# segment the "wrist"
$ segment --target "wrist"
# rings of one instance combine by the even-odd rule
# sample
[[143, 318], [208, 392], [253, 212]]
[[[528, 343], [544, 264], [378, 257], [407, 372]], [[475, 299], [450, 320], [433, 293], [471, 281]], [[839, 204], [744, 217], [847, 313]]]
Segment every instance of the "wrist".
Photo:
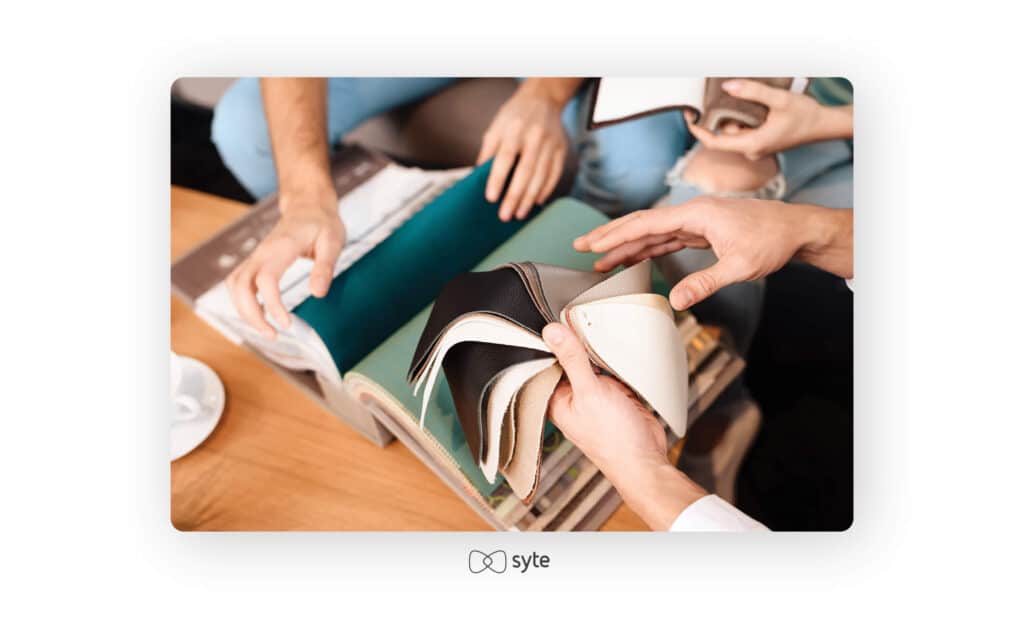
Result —
[[805, 224], [803, 239], [795, 258], [803, 261], [847, 279], [852, 278], [853, 231], [852, 210], [846, 209], [834, 209], [810, 205], [802, 205], [798, 207], [805, 213], [801, 222]]
[[338, 196], [330, 178], [327, 179], [293, 180], [286, 185], [282, 180], [279, 196], [279, 209], [282, 214], [313, 209], [327, 211], [337, 211]]
[[633, 463], [627, 470], [613, 476], [607, 475], [628, 506], [642, 518], [653, 531], [667, 531], [685, 508], [708, 494], [703, 489], [664, 459], [644, 460]]
[[521, 93], [535, 97], [539, 97], [547, 100], [559, 108], [563, 108], [572, 98], [583, 79], [579, 78], [529, 78], [524, 80], [519, 89]]
[[813, 134], [815, 141], [852, 138], [852, 106], [826, 106], [818, 104], [818, 113]]

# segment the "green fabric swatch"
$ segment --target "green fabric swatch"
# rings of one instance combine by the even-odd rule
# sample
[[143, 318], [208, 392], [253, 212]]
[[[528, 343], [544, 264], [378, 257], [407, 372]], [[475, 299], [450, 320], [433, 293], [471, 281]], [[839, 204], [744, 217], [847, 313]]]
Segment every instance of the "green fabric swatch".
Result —
[[455, 275], [469, 270], [488, 254], [522, 227], [524, 222], [515, 221], [504, 223], [497, 218], [498, 204], [486, 201], [484, 191], [491, 166], [489, 162], [477, 168], [431, 202], [368, 253], [334, 279], [326, 296], [321, 299], [309, 297], [292, 311], [317, 332], [330, 352], [339, 372], [343, 374], [406, 322], [414, 312], [431, 303], [438, 292]]

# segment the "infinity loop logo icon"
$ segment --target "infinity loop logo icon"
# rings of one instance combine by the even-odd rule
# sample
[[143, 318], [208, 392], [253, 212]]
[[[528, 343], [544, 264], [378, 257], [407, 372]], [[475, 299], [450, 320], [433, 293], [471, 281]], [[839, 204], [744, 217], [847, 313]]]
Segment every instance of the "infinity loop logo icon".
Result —
[[477, 574], [487, 570], [497, 573], [505, 573], [507, 566], [507, 555], [505, 551], [501, 550], [497, 550], [488, 554], [474, 549], [469, 552], [469, 569], [472, 573]]

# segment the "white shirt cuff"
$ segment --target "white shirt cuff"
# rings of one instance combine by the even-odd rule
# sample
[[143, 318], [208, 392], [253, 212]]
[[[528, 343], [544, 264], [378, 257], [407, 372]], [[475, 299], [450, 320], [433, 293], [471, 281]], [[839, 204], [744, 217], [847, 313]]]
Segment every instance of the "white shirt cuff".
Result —
[[751, 518], [724, 500], [713, 494], [703, 497], [684, 509], [670, 527], [670, 531], [676, 532], [687, 531], [733, 531], [737, 532], [756, 531], [768, 531], [766, 527], [757, 521]]

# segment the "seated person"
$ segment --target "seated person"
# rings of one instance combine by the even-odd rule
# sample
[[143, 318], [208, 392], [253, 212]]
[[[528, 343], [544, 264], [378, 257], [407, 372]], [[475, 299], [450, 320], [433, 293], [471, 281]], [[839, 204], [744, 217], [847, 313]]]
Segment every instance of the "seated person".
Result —
[[[281, 327], [288, 327], [291, 320], [281, 301], [278, 283], [283, 272], [301, 255], [314, 260], [309, 289], [316, 298], [325, 296], [333, 276], [333, 267], [345, 243], [344, 225], [337, 213], [338, 198], [330, 176], [329, 156], [341, 137], [363, 121], [385, 110], [420, 99], [455, 81], [447, 78], [295, 78], [239, 79], [216, 106], [211, 136], [228, 168], [256, 198], [279, 190], [281, 219], [251, 255], [232, 272], [227, 281], [232, 300], [241, 317], [271, 340], [276, 333], [264, 316], [268, 312]], [[525, 219], [535, 205], [546, 202], [560, 179], [570, 144], [561, 119], [583, 79], [569, 78], [540, 78], [523, 80], [515, 94], [501, 108], [482, 139], [480, 162], [495, 158], [485, 192], [489, 201], [497, 201], [508, 180], [508, 188], [497, 213], [500, 220]]]
[[[728, 125], [716, 135], [693, 123], [691, 116], [671, 111], [595, 130], [581, 145], [581, 168], [577, 181], [577, 196], [613, 216], [643, 209], [659, 201], [672, 206], [703, 195], [803, 202], [835, 207], [852, 206], [852, 146], [844, 140], [852, 139], [852, 91], [844, 80], [816, 79], [811, 82], [810, 96], [736, 78], [722, 84], [731, 95], [763, 104], [769, 109], [765, 123], [753, 130]], [[760, 411], [741, 382], [732, 385], [691, 432], [679, 465], [703, 486], [732, 502], [740, 461], [753, 441], [761, 421]], [[699, 320], [726, 328], [740, 353], [745, 355], [751, 344], [760, 319], [764, 295], [764, 282], [756, 280], [730, 285], [709, 298], [691, 304]], [[712, 250], [673, 247], [679, 242], [667, 239], [645, 252], [658, 259], [659, 270], [673, 283], [691, 274], [700, 280], [717, 259]], [[603, 272], [614, 268], [622, 259], [600, 260], [594, 268]]]
[[[606, 224], [579, 238], [574, 245], [579, 250], [606, 254], [599, 262], [610, 265], [625, 264], [683, 248], [712, 249], [719, 260], [707, 268], [686, 277], [673, 288], [669, 301], [680, 310], [704, 300], [730, 285], [763, 278], [795, 257], [843, 278], [853, 279], [853, 211], [753, 199], [702, 197], [677, 205], [642, 211]], [[765, 528], [701, 486], [669, 463], [663, 425], [640, 403], [628, 388], [610, 377], [595, 374], [584, 347], [569, 329], [555, 322], [544, 328], [543, 338], [562, 365], [568, 380], [562, 381], [549, 402], [549, 418], [608, 477], [628, 505], [654, 530], [761, 530]]]

